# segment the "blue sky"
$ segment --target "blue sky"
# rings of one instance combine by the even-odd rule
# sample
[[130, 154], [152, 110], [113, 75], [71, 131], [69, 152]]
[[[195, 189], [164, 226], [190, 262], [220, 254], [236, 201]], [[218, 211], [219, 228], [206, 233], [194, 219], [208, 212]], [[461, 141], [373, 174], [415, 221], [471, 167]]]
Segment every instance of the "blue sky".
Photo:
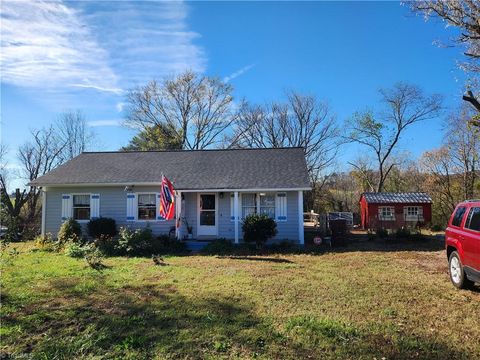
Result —
[[[455, 64], [463, 58], [458, 48], [438, 48], [433, 42], [439, 40], [447, 43], [452, 30], [446, 30], [443, 24], [416, 16], [398, 2], [167, 2], [59, 2], [3, 2], [2, 6], [1, 105], [1, 140], [10, 148], [10, 166], [14, 169], [16, 148], [27, 139], [29, 129], [49, 125], [62, 111], [81, 108], [98, 137], [93, 150], [116, 150], [127, 143], [135, 132], [121, 126], [122, 112], [126, 90], [154, 78], [160, 78], [189, 69], [227, 79], [234, 87], [237, 101], [243, 98], [260, 103], [283, 98], [285, 90], [294, 89], [327, 100], [341, 123], [355, 111], [373, 107], [378, 103], [378, 88], [391, 86], [398, 81], [406, 81], [422, 86], [426, 92], [436, 92], [445, 95], [445, 105], [451, 110], [461, 103], [464, 77]], [[442, 118], [417, 125], [408, 132], [401, 145], [415, 156], [440, 144], [442, 137]], [[355, 146], [345, 146], [341, 152], [339, 167], [361, 151]]]

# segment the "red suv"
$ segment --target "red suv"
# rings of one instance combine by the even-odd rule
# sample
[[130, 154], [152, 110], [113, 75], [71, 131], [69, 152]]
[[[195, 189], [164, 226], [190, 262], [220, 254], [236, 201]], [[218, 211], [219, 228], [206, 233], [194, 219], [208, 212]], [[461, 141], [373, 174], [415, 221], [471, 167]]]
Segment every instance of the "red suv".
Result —
[[449, 270], [450, 278], [454, 286], [458, 288], [464, 288], [471, 287], [475, 281], [480, 283], [480, 200], [467, 200], [457, 205], [455, 210], [450, 218], [448, 226], [446, 230], [445, 237], [447, 255], [449, 263]]

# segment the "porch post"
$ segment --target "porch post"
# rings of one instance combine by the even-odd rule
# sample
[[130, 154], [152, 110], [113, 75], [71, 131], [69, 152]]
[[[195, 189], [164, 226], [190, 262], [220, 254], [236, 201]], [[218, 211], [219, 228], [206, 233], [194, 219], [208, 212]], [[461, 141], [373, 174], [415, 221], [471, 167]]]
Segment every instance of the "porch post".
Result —
[[235, 237], [235, 243], [238, 244], [239, 242], [239, 221], [238, 210], [239, 202], [238, 191], [235, 191], [234, 194], [234, 217]]
[[181, 240], [181, 233], [182, 219], [181, 220], [182, 213], [182, 207], [181, 192], [177, 191], [176, 195], [175, 204], [175, 209], [176, 217], [175, 230], [176, 238], [177, 240]]
[[46, 196], [47, 196], [46, 192], [46, 188], [42, 188], [41, 190], [42, 198], [42, 204], [41, 223], [41, 236], [45, 236], [46, 217]]
[[303, 209], [303, 191], [301, 190], [299, 191], [298, 192], [298, 229], [299, 243], [300, 245], [304, 245], [304, 230]]

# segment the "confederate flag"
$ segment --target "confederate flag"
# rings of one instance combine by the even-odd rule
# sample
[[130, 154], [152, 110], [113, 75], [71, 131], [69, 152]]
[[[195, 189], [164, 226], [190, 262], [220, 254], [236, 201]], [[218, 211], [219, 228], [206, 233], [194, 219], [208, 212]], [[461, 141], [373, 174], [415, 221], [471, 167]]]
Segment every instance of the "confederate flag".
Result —
[[174, 196], [174, 189], [172, 184], [166, 177], [162, 175], [161, 191], [160, 200], [160, 216], [166, 220], [170, 220], [174, 218], [175, 210], [174, 201], [175, 203]]

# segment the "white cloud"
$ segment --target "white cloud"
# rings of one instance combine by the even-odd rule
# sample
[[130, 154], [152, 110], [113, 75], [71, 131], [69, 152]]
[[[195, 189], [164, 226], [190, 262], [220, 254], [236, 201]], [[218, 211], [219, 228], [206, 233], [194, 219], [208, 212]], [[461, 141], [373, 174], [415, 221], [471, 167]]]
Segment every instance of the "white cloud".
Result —
[[116, 105], [116, 109], [118, 112], [122, 112], [125, 106], [125, 103], [123, 102], [118, 102]]
[[110, 92], [115, 94], [120, 95], [125, 92], [122, 89], [118, 88], [108, 88], [91, 84], [71, 84], [72, 87], [83, 88], [88, 88], [104, 92]]
[[251, 64], [242, 68], [223, 78], [224, 83], [225, 82], [229, 82], [234, 79], [240, 76], [251, 69], [255, 66], [255, 64]]
[[207, 61], [203, 48], [194, 43], [201, 35], [190, 30], [187, 22], [188, 6], [181, 2], [123, 2], [95, 2], [89, 1], [67, 2], [58, 1], [52, 2], [37, 1], [31, 2], [2, 1], [1, 21], [2, 25], [1, 53], [0, 58], [3, 82], [29, 88], [64, 91], [97, 91], [118, 96], [123, 94], [126, 89], [142, 84], [151, 79], [175, 74], [189, 69], [200, 72], [205, 71]]
[[98, 120], [88, 121], [87, 124], [88, 126], [93, 127], [117, 127], [122, 126], [123, 121], [120, 119], [114, 119], [110, 120]]
[[64, 88], [72, 84], [84, 87], [93, 87], [100, 91], [118, 89], [116, 76], [108, 63], [108, 53], [99, 45], [86, 23], [82, 20], [80, 11], [71, 8], [60, 2], [45, 2], [41, 1], [31, 2], [3, 1], [1, 17], [2, 25], [1, 53], [0, 57], [2, 76], [2, 82], [30, 88], [55, 89]]
[[141, 85], [154, 78], [158, 79], [188, 70], [205, 72], [207, 60], [203, 48], [194, 43], [201, 35], [191, 30], [187, 21], [189, 7], [184, 2], [165, 2], [157, 1], [135, 2], [126, 2], [115, 2], [114, 7], [108, 2], [103, 3], [95, 2], [79, 2], [74, 4], [82, 7], [82, 11], [86, 14], [85, 18], [92, 28], [105, 30], [96, 32], [98, 40], [108, 51], [111, 59], [110, 64], [118, 76], [120, 87], [126, 89]]

